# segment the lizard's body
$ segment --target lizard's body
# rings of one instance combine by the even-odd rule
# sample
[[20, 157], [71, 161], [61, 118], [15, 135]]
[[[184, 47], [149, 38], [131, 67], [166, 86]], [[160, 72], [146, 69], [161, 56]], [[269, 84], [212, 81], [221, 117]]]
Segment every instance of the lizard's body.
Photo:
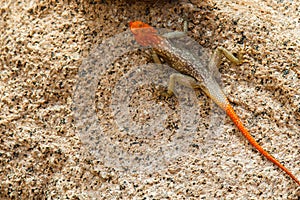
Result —
[[[262, 148], [250, 134], [234, 111], [213, 75], [211, 71], [212, 65], [216, 65], [216, 61], [214, 60], [208, 64], [210, 65], [206, 67], [200, 59], [188, 50], [177, 46], [168, 39], [160, 35], [158, 35], [156, 30], [149, 25], [139, 21], [130, 23], [130, 28], [135, 37], [136, 41], [143, 46], [148, 46], [152, 48], [155, 53], [164, 58], [172, 67], [182, 74], [181, 78], [185, 77], [192, 86], [196, 88], [201, 88], [218, 106], [222, 108], [250, 143], [254, 147], [269, 160], [279, 167], [297, 183], [300, 185], [300, 181], [285, 167], [281, 163]], [[220, 52], [224, 53], [227, 58], [236, 63], [240, 62], [231, 54], [223, 48], [218, 48], [219, 52], [213, 55], [221, 54]], [[171, 94], [174, 86], [174, 82], [171, 75], [171, 86], [169, 85], [168, 92]]]

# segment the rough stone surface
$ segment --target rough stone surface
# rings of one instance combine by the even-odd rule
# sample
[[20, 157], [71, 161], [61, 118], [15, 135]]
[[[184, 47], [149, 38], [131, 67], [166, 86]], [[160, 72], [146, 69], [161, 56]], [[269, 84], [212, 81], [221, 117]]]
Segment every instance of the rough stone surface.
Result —
[[[212, 50], [219, 46], [223, 46], [234, 52], [244, 48], [245, 52], [245, 62], [240, 66], [233, 66], [224, 59], [219, 69], [225, 92], [239, 116], [259, 143], [276, 157], [300, 179], [300, 72], [299, 68], [300, 58], [300, 1], [255, 0], [163, 1], [114, 1], [102, 0], [61, 1], [45, 0], [9, 1], [1, 0], [0, 5], [0, 177], [0, 199], [7, 199], [300, 199], [299, 186], [279, 169], [264, 158], [246, 142], [231, 121], [227, 117], [222, 127], [223, 131], [210, 150], [208, 156], [199, 156], [200, 152], [192, 151], [169, 164], [167, 169], [150, 174], [128, 174], [110, 167], [87, 151], [76, 130], [72, 108], [73, 94], [78, 72], [82, 62], [98, 44], [109, 38], [128, 29], [128, 22], [134, 20], [142, 20], [158, 28], [168, 28], [174, 30], [182, 30], [184, 19], [189, 22], [189, 35], [204, 47]], [[136, 52], [118, 64], [119, 69], [114, 77], [110, 76], [100, 80], [108, 89], [98, 88], [98, 101], [109, 97], [115, 79], [124, 75], [128, 67], [151, 61]], [[199, 93], [199, 99], [201, 106], [200, 115], [204, 117], [198, 127], [194, 142], [200, 142], [210, 121], [205, 118], [207, 110], [211, 109], [208, 99]], [[170, 112], [176, 110], [176, 100], [162, 100], [154, 95], [159, 103], [171, 107]], [[137, 97], [145, 98], [152, 93], [146, 88], [139, 90]], [[104, 117], [109, 118], [109, 110], [104, 108], [97, 113], [100, 120]], [[173, 131], [177, 122], [171, 118], [166, 125], [169, 131]], [[112, 138], [120, 136], [114, 134], [114, 127], [109, 127]]]

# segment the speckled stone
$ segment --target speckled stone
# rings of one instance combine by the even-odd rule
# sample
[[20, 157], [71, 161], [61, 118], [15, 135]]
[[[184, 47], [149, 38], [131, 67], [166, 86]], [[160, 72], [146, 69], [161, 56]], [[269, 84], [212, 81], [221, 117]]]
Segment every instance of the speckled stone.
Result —
[[[195, 135], [186, 155], [182, 155], [169, 163], [165, 169], [151, 173], [126, 173], [106, 164], [101, 158], [95, 158], [78, 133], [74, 117], [74, 92], [81, 64], [99, 44], [109, 38], [128, 29], [128, 22], [134, 20], [142, 20], [157, 28], [166, 28], [174, 30], [182, 30], [183, 20], [189, 20], [189, 35], [206, 48], [212, 50], [221, 45], [234, 52], [245, 47], [245, 62], [240, 66], [233, 66], [224, 59], [219, 69], [225, 93], [245, 125], [262, 146], [300, 178], [300, 94], [300, 78], [299, 1], [250, 1], [246, 0], [176, 1], [113, 1], [105, 0], [55, 1], [51, 0], [41, 1], [0, 1], [0, 183], [0, 199], [300, 199], [299, 187], [284, 173], [264, 158], [248, 144], [230, 120], [224, 116], [222, 124], [217, 126], [221, 131], [214, 133], [207, 113], [214, 109], [213, 104], [199, 91], [200, 117]], [[105, 123], [112, 119], [108, 105], [112, 94], [111, 89], [118, 78], [124, 76], [131, 67], [152, 61], [140, 52], [133, 52], [115, 63], [115, 72], [111, 72], [109, 76], [102, 76], [101, 83], [96, 92], [97, 115], [100, 122]], [[182, 125], [178, 122], [177, 99], [160, 99], [155, 93], [155, 89], [149, 87], [140, 89], [136, 95], [148, 101], [147, 97], [151, 95], [157, 103], [162, 105], [171, 116], [164, 125], [167, 134], [171, 136], [174, 130]], [[106, 129], [115, 143], [121, 139], [115, 128], [107, 123]], [[147, 114], [140, 111], [135, 116], [143, 116], [139, 121], [148, 120]], [[167, 142], [167, 138], [160, 134], [161, 142]], [[132, 101], [133, 108], [140, 101]], [[202, 148], [206, 145], [212, 148]]]

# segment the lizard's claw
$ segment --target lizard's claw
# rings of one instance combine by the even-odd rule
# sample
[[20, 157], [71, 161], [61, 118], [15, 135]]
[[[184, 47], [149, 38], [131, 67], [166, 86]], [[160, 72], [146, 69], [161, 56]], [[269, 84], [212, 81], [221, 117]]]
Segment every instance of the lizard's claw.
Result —
[[168, 90], [164, 87], [162, 86], [158, 86], [158, 91], [157, 89], [158, 95], [158, 96], [162, 98], [167, 99], [173, 96], [174, 94], [173, 92]]

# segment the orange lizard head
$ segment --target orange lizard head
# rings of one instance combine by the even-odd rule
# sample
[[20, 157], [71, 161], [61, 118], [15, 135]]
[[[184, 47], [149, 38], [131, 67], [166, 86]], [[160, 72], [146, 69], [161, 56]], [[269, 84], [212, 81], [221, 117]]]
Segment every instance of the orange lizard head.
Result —
[[154, 28], [147, 24], [140, 21], [129, 22], [131, 32], [132, 32], [136, 40], [140, 45], [145, 46], [152, 46], [152, 47], [160, 43], [162, 39], [157, 33], [157, 32]]

